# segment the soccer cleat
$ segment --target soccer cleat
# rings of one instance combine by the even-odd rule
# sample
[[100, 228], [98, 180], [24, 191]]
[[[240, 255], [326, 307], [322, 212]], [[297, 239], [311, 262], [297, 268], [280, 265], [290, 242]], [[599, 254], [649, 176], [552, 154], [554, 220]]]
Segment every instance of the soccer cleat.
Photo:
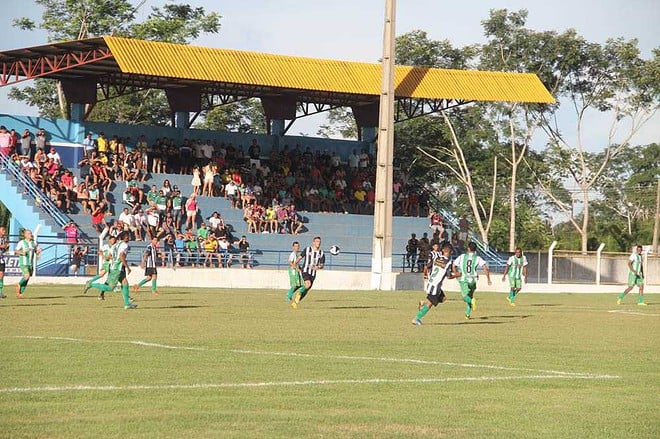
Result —
[[137, 304], [131, 303], [130, 305], [124, 306], [124, 309], [135, 309], [139, 306]]
[[643, 302], [638, 302], [637, 305], [640, 306], [647, 306], [647, 304]]
[[291, 301], [290, 304], [291, 308], [296, 309], [298, 305], [296, 301]]
[[466, 320], [470, 320], [471, 318], [472, 317], [468, 314], [465, 314], [465, 318]]
[[0, 293], [0, 299], [3, 299], [7, 297], [7, 296], [2, 293]]
[[105, 292], [101, 292], [98, 297], [98, 300], [102, 301], [105, 300], [104, 293]]
[[86, 282], [85, 285], [83, 292], [83, 295], [85, 295], [91, 287], [89, 282]]
[[617, 305], [621, 305], [622, 304], [622, 300], [623, 299], [619, 298], [617, 300]]
[[413, 325], [417, 325], [418, 326], [423, 324], [421, 320], [417, 319], [413, 319], [412, 322]]

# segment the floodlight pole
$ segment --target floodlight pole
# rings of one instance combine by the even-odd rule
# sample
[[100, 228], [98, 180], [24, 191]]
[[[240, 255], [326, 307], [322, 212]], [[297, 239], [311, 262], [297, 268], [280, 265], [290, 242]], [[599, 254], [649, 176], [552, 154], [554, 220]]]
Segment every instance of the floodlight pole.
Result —
[[396, 9], [396, 0], [386, 0], [382, 65], [382, 79], [379, 112], [379, 121], [376, 166], [373, 249], [372, 254], [372, 288], [380, 290], [393, 290], [392, 267], [392, 215], [393, 201], [392, 197], [393, 175], [394, 125], [393, 119], [394, 107], [395, 21]]

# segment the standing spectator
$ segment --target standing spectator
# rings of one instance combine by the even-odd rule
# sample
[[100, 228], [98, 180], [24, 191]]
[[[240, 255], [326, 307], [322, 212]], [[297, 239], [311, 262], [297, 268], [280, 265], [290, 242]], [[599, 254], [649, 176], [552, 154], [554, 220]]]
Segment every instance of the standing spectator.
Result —
[[193, 188], [193, 195], [199, 195], [200, 193], [201, 182], [200, 175], [200, 171], [198, 167], [199, 166], [194, 166], [192, 172], [193, 176], [191, 182], [191, 184]]
[[0, 127], [0, 154], [9, 157], [10, 155], [10, 146], [11, 136], [4, 125]]
[[443, 219], [442, 215], [437, 212], [434, 212], [429, 215], [430, 221], [430, 226], [429, 226], [433, 233], [434, 234], [437, 232], [441, 236], [444, 230]]
[[19, 138], [14, 129], [11, 129], [9, 135], [10, 133], [10, 137], [9, 146], [12, 153], [18, 152], [17, 149]]
[[96, 142], [92, 137], [92, 133], [87, 133], [85, 138], [82, 143], [83, 148], [84, 157], [89, 158], [92, 156], [92, 151], [93, 153], [96, 149]]
[[105, 217], [107, 210], [107, 208], [104, 202], [99, 202], [98, 206], [95, 207], [92, 213], [92, 225], [99, 234], [108, 226]]
[[43, 128], [39, 128], [38, 132], [37, 133], [35, 141], [36, 145], [36, 149], [41, 151], [45, 151], [46, 147], [47, 140], [47, 136], [46, 132]]
[[406, 248], [406, 263], [411, 270], [413, 273], [417, 264], [417, 254], [418, 250], [419, 242], [416, 237], [416, 233], [412, 233], [410, 238], [407, 243]]
[[196, 227], [197, 222], [196, 220], [198, 207], [197, 206], [196, 194], [194, 192], [186, 201], [185, 205], [186, 213], [186, 228], [192, 228]]
[[467, 214], [466, 216], [465, 213], [459, 221], [459, 241], [463, 241], [464, 242], [467, 240], [469, 229], [470, 224], [467, 218]]
[[79, 230], [74, 221], [72, 220], [63, 227], [66, 238], [66, 242], [70, 244], [74, 244], [78, 243], [79, 234]]
[[72, 250], [71, 259], [71, 264], [70, 268], [72, 276], [78, 276], [79, 269], [87, 253], [87, 247], [84, 248], [79, 246], [74, 246]]
[[25, 129], [21, 137], [20, 142], [20, 150], [19, 155], [30, 156], [30, 160], [31, 162], [34, 156], [31, 150], [32, 150], [32, 144], [33, 138], [32, 134], [29, 129]]

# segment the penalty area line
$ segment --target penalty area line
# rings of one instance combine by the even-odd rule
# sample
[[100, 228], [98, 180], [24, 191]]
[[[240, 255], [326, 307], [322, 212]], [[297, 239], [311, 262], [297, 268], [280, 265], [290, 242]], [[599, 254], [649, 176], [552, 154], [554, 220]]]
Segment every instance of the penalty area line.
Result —
[[631, 311], [623, 310], [609, 310], [608, 313], [624, 314], [629, 315], [650, 316], [660, 316], [660, 314], [648, 313]]
[[484, 382], [532, 380], [567, 379], [615, 379], [620, 377], [607, 375], [573, 376], [549, 375], [524, 375], [520, 376], [507, 376], [495, 377], [489, 376], [469, 377], [403, 379], [386, 379], [382, 378], [362, 379], [327, 380], [314, 380], [269, 382], [187, 384], [152, 385], [98, 386], [84, 385], [0, 388], [0, 393], [72, 392], [79, 391], [98, 391], [103, 392], [155, 390], [194, 390], [236, 388], [290, 387], [295, 386], [319, 386], [355, 384], [367, 385], [372, 384], [422, 384], [464, 382]]

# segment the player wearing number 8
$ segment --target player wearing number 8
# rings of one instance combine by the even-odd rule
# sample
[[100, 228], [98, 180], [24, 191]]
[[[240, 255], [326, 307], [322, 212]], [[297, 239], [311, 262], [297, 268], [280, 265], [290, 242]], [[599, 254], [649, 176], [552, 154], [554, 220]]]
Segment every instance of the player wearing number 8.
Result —
[[24, 230], [24, 238], [18, 242], [14, 253], [19, 256], [19, 266], [23, 275], [22, 277], [16, 286], [16, 297], [21, 299], [25, 298], [23, 294], [30, 279], [34, 272], [35, 257], [41, 253], [41, 248], [38, 247], [33, 238], [32, 232], [29, 230]]
[[474, 295], [476, 288], [476, 282], [478, 278], [477, 269], [482, 268], [487, 278], [488, 285], [492, 285], [488, 268], [485, 261], [476, 253], [476, 245], [473, 241], [468, 244], [468, 252], [461, 255], [454, 261], [453, 270], [454, 277], [458, 277], [462, 296], [467, 305], [466, 308], [465, 318], [470, 319], [472, 311], [476, 309], [476, 301]]
[[520, 293], [524, 275], [524, 282], [527, 283], [527, 268], [528, 262], [526, 256], [523, 255], [520, 247], [517, 247], [513, 256], [508, 259], [506, 267], [502, 279], [504, 282], [508, 273], [510, 290], [508, 298], [508, 301], [511, 306], [516, 306], [514, 302], [516, 294]]

